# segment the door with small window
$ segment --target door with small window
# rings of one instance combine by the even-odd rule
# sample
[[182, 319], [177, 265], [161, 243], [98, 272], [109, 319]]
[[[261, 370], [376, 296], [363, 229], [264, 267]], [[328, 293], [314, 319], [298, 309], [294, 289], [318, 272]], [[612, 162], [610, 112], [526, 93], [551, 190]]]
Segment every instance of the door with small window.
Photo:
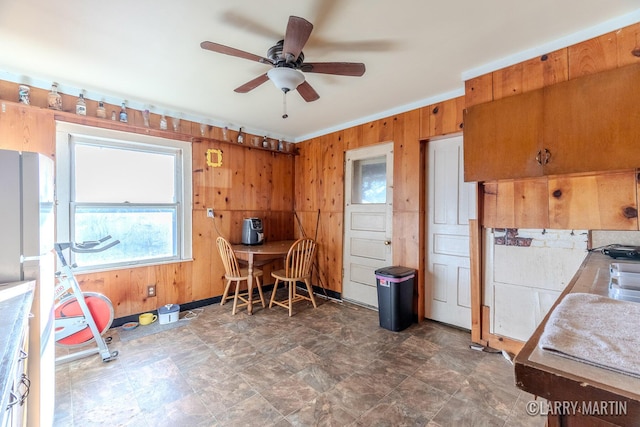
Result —
[[374, 308], [378, 307], [375, 269], [390, 266], [392, 262], [392, 248], [391, 244], [392, 230], [393, 196], [392, 192], [393, 164], [393, 143], [387, 143], [374, 146], [346, 151], [345, 172], [345, 186], [343, 278], [343, 299], [362, 305]]

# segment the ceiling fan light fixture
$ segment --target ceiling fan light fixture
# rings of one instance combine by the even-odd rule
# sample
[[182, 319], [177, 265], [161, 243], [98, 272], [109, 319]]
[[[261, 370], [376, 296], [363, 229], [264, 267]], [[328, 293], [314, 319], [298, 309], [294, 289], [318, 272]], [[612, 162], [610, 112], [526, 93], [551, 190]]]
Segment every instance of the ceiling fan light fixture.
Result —
[[274, 84], [274, 85], [285, 93], [296, 88], [305, 81], [304, 75], [301, 71], [291, 68], [285, 67], [271, 68], [267, 73], [269, 78]]

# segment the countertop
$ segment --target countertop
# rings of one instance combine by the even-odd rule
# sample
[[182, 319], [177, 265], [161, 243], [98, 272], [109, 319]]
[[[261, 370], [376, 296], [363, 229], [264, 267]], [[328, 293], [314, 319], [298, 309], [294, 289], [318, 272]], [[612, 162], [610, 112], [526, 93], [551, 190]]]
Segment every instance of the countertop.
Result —
[[[588, 255], [578, 271], [534, 333], [514, 360], [516, 379], [516, 385], [523, 390], [551, 401], [560, 402], [619, 402], [626, 407], [626, 415], [615, 414], [597, 417], [617, 425], [640, 425], [640, 379], [576, 361], [545, 352], [537, 346], [549, 317], [560, 301], [569, 293], [587, 293], [608, 296], [609, 268], [611, 262], [635, 262], [627, 260], [615, 260], [598, 252], [593, 252]], [[628, 319], [632, 321], [640, 321], [640, 319]]]
[[0, 389], [2, 393], [2, 409], [6, 408], [9, 401], [9, 394], [14, 376], [14, 368], [17, 362], [17, 357], [21, 348], [24, 329], [28, 321], [33, 299], [33, 292], [35, 285], [35, 281], [25, 281], [0, 284]]

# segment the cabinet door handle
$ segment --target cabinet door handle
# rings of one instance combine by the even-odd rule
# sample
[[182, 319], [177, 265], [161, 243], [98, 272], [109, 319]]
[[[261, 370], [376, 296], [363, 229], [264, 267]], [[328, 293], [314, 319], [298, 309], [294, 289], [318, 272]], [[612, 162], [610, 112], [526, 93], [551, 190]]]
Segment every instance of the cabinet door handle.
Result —
[[542, 153], [540, 149], [537, 153], [536, 157], [535, 158], [536, 162], [540, 165], [542, 165], [541, 155]]
[[549, 150], [545, 148], [544, 151], [544, 155], [543, 164], [548, 164], [551, 156], [551, 154]]

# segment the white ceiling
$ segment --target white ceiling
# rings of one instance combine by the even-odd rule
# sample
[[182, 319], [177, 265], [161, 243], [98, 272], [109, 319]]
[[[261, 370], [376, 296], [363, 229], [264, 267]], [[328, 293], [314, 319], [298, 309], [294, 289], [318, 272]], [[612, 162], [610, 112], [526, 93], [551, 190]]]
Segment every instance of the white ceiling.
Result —
[[[63, 92], [73, 94], [84, 89], [89, 97], [119, 104], [124, 99], [133, 108], [147, 107], [154, 112], [236, 129], [241, 125], [249, 132], [296, 141], [464, 94], [463, 80], [640, 21], [639, 0], [543, 0], [529, 1], [497, 0], [393, 0], [237, 0], [233, 1], [211, 0], [115, 0], [99, 2], [84, 0], [45, 1], [39, 0], [0, 0], [0, 78], [47, 88], [56, 80]], [[287, 96], [289, 119], [282, 120], [282, 94], [270, 81], [243, 95], [232, 90], [268, 70], [269, 66], [200, 49], [204, 39], [266, 57], [268, 48], [283, 37], [289, 15], [301, 16], [314, 24], [314, 29], [303, 51], [307, 62], [365, 62], [367, 71], [361, 78], [306, 73], [307, 80], [321, 96], [316, 102], [307, 103], [294, 91]]]

